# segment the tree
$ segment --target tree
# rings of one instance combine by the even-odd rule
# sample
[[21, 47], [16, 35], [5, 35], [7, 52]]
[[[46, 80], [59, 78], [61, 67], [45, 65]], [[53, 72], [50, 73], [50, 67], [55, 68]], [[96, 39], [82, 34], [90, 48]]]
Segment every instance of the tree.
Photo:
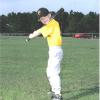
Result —
[[68, 12], [64, 12], [62, 16], [61, 17], [61, 29], [63, 33], [68, 32], [68, 28], [69, 24], [68, 17], [69, 16]]
[[99, 33], [99, 17], [96, 13], [90, 12], [90, 13], [83, 17], [83, 18], [80, 22], [81, 30], [82, 32], [91, 33]]
[[8, 17], [8, 23], [9, 27], [7, 28], [9, 28], [9, 32], [12, 33], [17, 31], [17, 22], [16, 24], [17, 20], [16, 17], [17, 19], [16, 15], [17, 17], [16, 13], [12, 12], [13, 13], [9, 13], [7, 17]]
[[81, 19], [85, 16], [83, 14], [79, 12], [75, 12], [71, 11], [69, 15], [69, 19], [68, 17], [69, 21], [69, 25], [68, 30], [69, 32], [74, 33], [79, 32], [80, 27], [80, 23], [79, 25]]
[[0, 33], [4, 33], [9, 32], [9, 28], [8, 19], [5, 15], [1, 15], [3, 16], [0, 16]]

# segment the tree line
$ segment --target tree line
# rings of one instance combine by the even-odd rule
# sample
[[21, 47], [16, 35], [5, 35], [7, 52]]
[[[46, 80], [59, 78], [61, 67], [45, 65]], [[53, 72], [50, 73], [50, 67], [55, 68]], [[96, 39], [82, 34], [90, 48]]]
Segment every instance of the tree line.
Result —
[[[99, 14], [98, 14], [94, 12], [89, 12], [88, 14], [84, 14], [80, 12], [75, 12], [72, 10], [68, 13], [69, 12], [65, 12], [61, 15], [56, 17], [56, 19], [60, 24], [61, 29], [62, 33], [99, 33]], [[28, 34], [26, 33], [30, 33], [39, 28], [42, 26], [43, 26], [41, 22], [38, 21], [37, 15], [35, 11], [31, 13], [19, 13], [21, 12], [16, 13], [12, 12], [7, 15], [1, 15], [0, 18], [0, 33], [25, 33], [27, 34], [23, 34], [26, 35]], [[53, 15], [56, 12], [52, 12]]]

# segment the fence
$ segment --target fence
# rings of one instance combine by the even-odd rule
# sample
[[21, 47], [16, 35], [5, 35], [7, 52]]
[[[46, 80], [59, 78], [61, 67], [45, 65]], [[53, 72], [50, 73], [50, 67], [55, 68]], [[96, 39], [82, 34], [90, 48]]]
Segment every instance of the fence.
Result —
[[[84, 34], [85, 35], [85, 37], [89, 37], [89, 38], [99, 38], [99, 33], [64, 33], [61, 35], [65, 37], [74, 37], [76, 34]], [[83, 37], [84, 37], [84, 36]]]
[[[0, 33], [0, 36], [27, 36], [31, 33]], [[84, 33], [87, 35], [91, 38], [99, 38], [99, 33]], [[79, 33], [62, 33], [62, 36], [65, 37], [72, 37], [76, 34], [81, 34]]]
[[25, 36], [29, 35], [29, 33], [0, 33], [0, 36]]

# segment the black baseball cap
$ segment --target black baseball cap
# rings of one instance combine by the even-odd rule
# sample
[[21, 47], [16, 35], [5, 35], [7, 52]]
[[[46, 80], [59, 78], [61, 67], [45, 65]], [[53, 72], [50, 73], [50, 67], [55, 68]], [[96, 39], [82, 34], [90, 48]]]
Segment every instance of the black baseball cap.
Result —
[[44, 17], [48, 15], [49, 13], [48, 9], [46, 8], [41, 8], [37, 11], [37, 15], [39, 19], [42, 17]]

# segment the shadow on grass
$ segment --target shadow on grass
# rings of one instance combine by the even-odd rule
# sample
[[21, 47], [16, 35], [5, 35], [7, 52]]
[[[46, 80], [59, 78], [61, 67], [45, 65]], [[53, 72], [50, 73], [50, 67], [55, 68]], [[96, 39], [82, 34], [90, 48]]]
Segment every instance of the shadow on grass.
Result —
[[[98, 93], [99, 95], [99, 87], [97, 86], [93, 86], [95, 87], [85, 89], [81, 89], [79, 90], [80, 92], [75, 95], [76, 94], [72, 93], [73, 96], [65, 99], [66, 100], [77, 100], [82, 97], [94, 94], [94, 93]], [[65, 91], [67, 92], [63, 91], [63, 94], [67, 93], [71, 93], [73, 91]]]

